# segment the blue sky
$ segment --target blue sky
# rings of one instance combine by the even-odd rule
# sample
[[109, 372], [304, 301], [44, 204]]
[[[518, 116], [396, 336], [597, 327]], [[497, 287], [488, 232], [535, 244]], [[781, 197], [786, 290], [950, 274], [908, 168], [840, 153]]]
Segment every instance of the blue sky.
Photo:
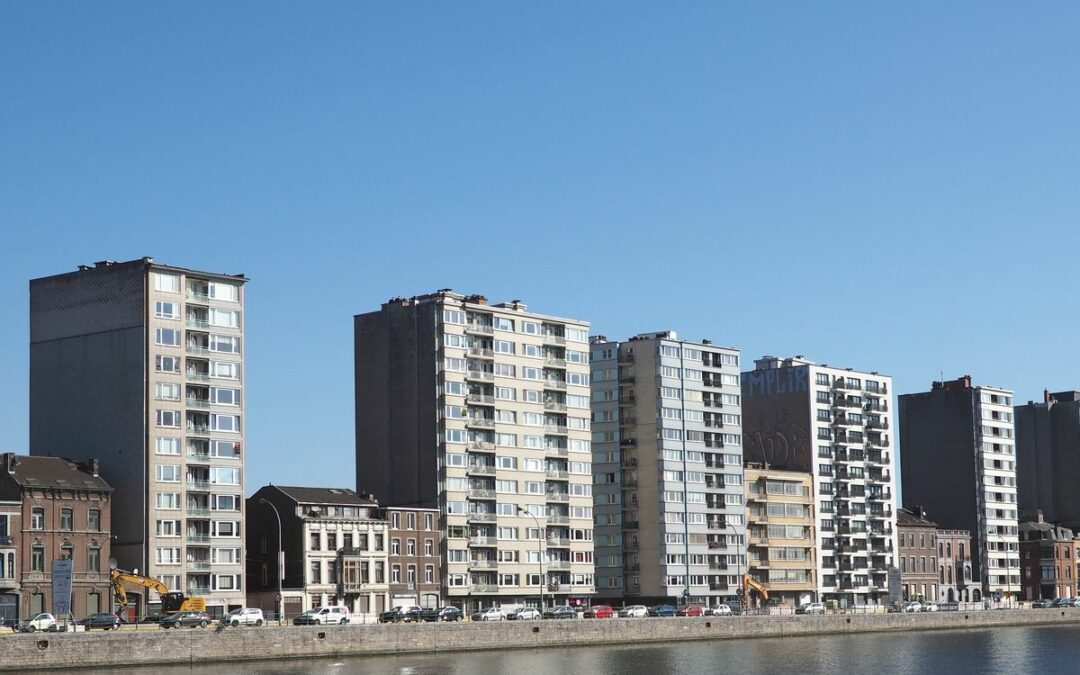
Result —
[[0, 449], [27, 451], [28, 279], [71, 270], [81, 263], [149, 255], [169, 264], [248, 274], [248, 487], [266, 483], [353, 484], [351, 317], [390, 298], [448, 287], [501, 300], [521, 298], [537, 311], [591, 320], [595, 331], [614, 338], [661, 328], [740, 347], [746, 356], [803, 354], [818, 361], [893, 374], [898, 392], [923, 389], [941, 373], [1014, 388], [1020, 401], [1080, 385], [1072, 338], [1080, 329], [1069, 274], [1077, 255], [1080, 202], [1080, 4], [1062, 2], [846, 3], [501, 3], [63, 3], [0, 3], [0, 292]]

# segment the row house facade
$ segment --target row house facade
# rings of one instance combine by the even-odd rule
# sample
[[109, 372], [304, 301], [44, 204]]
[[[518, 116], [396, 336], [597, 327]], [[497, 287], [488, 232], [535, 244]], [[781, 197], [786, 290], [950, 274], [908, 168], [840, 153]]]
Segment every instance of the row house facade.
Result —
[[439, 607], [441, 598], [441, 542], [439, 513], [437, 509], [398, 507], [387, 507], [382, 512], [383, 519], [387, 522], [389, 543], [389, 561], [390, 606], [419, 605], [425, 607]]
[[248, 565], [249, 603], [266, 611], [277, 611], [279, 531], [284, 564], [281, 605], [285, 616], [289, 617], [320, 606], [345, 605], [352, 613], [369, 614], [384, 611], [390, 606], [390, 546], [388, 525], [375, 501], [350, 489], [267, 485], [259, 489], [247, 500], [249, 560]]
[[71, 613], [77, 618], [111, 610], [110, 554], [111, 488], [100, 475], [97, 460], [84, 465], [57, 457], [27, 456], [4, 453], [0, 470], [0, 614], [5, 622], [53, 611], [52, 570], [54, 561], [64, 559], [72, 560], [72, 580]]
[[1033, 520], [1024, 520], [1019, 526], [1021, 572], [1023, 581], [1022, 600], [1055, 600], [1061, 598], [1073, 598], [1077, 596], [1077, 569], [1075, 536], [1072, 530], [1046, 521], [1042, 512], [1037, 512]]
[[901, 574], [902, 596], [903, 601], [915, 601], [936, 602], [940, 601], [938, 558], [937, 523], [927, 519], [925, 511], [917, 506], [911, 509], [903, 508], [898, 509], [897, 516], [899, 566]]

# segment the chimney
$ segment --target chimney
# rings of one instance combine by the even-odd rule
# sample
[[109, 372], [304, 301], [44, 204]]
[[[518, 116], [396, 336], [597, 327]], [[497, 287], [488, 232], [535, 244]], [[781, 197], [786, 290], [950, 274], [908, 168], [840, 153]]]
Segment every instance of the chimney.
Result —
[[100, 464], [98, 458], [92, 458], [90, 461], [90, 466], [93, 477], [99, 477], [100, 473], [99, 472]]
[[14, 474], [16, 465], [16, 455], [12, 452], [4, 453], [4, 463], [6, 467], [9, 474]]
[[1044, 403], [1049, 405], [1050, 401], [1050, 395], [1048, 389], [1044, 389]]

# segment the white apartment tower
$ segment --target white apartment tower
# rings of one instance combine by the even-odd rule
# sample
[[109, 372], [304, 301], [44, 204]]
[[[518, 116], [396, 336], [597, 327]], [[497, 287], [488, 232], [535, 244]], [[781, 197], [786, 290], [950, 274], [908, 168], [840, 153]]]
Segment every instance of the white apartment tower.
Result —
[[386, 506], [439, 508], [442, 514], [444, 593], [452, 603], [474, 608], [516, 603], [545, 604], [583, 601], [594, 593], [592, 466], [591, 450], [588, 323], [532, 313], [520, 301], [491, 305], [480, 295], [465, 296], [445, 290], [427, 295], [389, 301], [378, 311], [355, 316], [355, 353], [357, 490], [375, 495]]
[[641, 334], [620, 343], [596, 336], [592, 343], [594, 500], [596, 521], [597, 593], [600, 598], [628, 603], [685, 600], [713, 605], [735, 600], [741, 574], [746, 573], [741, 398], [738, 350], [681, 340], [674, 331]]
[[981, 584], [983, 594], [994, 598], [1015, 597], [1021, 592], [1013, 394], [1009, 389], [974, 385], [969, 375], [950, 381], [934, 382], [930, 391], [899, 396], [900, 426], [904, 498], [907, 503], [924, 507], [929, 517], [943, 528], [970, 530], [973, 578]]
[[[121, 567], [162, 580], [170, 589], [206, 597], [209, 612], [216, 614], [244, 605], [244, 476], [243, 313], [246, 277], [171, 267], [146, 258], [122, 263], [103, 261], [71, 273], [31, 280], [30, 453], [82, 460], [100, 457], [102, 475], [113, 487], [113, 553]], [[142, 612], [159, 600], [153, 592], [140, 600]]]
[[[830, 367], [798, 357], [782, 359], [767, 356], [755, 361], [755, 370], [742, 374], [746, 462], [757, 467], [801, 471], [813, 475], [815, 528], [804, 528], [804, 537], [816, 537], [818, 600], [860, 605], [888, 603], [888, 575], [896, 560], [896, 483], [890, 377], [877, 373]], [[799, 534], [792, 526], [783, 526], [783, 538], [789, 539]]]

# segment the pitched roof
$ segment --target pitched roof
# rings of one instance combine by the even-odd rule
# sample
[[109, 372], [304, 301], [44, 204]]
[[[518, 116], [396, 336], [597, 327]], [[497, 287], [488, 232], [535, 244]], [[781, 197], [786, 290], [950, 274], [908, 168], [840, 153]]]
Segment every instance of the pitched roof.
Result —
[[[9, 474], [21, 487], [35, 487], [76, 489], [111, 492], [113, 490], [103, 478], [96, 476], [84, 466], [73, 461], [56, 457], [15, 455], [14, 460], [14, 472]], [[5, 465], [1, 470], [8, 471]]]
[[897, 526], [916, 527], [922, 527], [937, 528], [939, 524], [924, 517], [919, 516], [907, 509], [903, 508], [897, 508]]
[[299, 487], [272, 485], [298, 503], [317, 504], [327, 504], [361, 506], [378, 506], [377, 502], [369, 497], [359, 495], [351, 489], [343, 488]]

